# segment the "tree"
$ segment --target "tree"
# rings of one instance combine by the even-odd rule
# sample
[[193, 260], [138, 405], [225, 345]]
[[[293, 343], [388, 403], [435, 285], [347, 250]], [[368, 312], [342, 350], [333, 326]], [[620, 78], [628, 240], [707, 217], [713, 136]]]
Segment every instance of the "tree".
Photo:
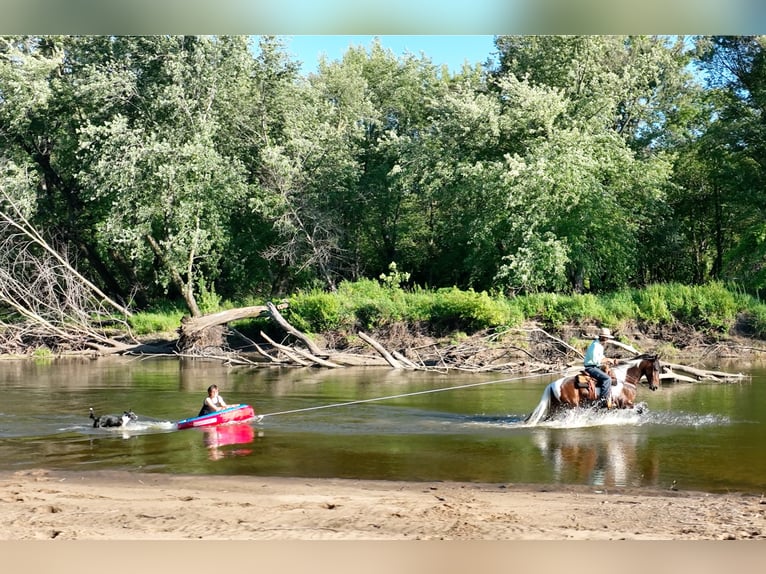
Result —
[[[264, 257], [290, 271], [294, 279], [316, 275], [328, 289], [334, 289], [338, 280], [350, 267], [348, 260], [345, 211], [348, 207], [348, 190], [354, 187], [359, 176], [359, 169], [355, 158], [356, 144], [362, 131], [358, 119], [364, 112], [353, 90], [354, 78], [338, 78], [329, 71], [307, 82], [297, 82], [293, 74], [287, 73], [273, 77], [269, 89], [280, 94], [280, 100], [290, 104], [281, 106], [278, 113], [279, 123], [259, 150], [258, 192], [251, 203], [254, 212], [268, 223], [275, 232], [275, 241], [263, 251]], [[291, 70], [293, 65], [277, 58], [272, 46], [268, 45], [263, 57], [279, 61]]]
[[123, 62], [129, 62], [134, 80], [130, 105], [98, 123], [87, 117], [79, 129], [80, 156], [86, 160], [89, 169], [78, 174], [78, 179], [94, 201], [108, 203], [110, 208], [95, 228], [103, 244], [116, 246], [145, 276], [153, 273], [160, 285], [173, 285], [182, 296], [192, 316], [201, 314], [194, 291], [199, 287], [206, 288], [217, 275], [218, 262], [223, 257], [230, 239], [228, 221], [231, 213], [244, 208], [247, 192], [243, 166], [236, 158], [225, 156], [217, 143], [220, 137], [219, 114], [231, 108], [218, 109], [226, 94], [248, 78], [232, 72], [228, 58], [234, 58], [234, 71], [240, 70], [237, 50], [245, 50], [245, 44], [235, 46], [209, 38], [153, 38], [154, 44], [147, 47], [142, 39], [140, 54], [132, 51], [136, 47], [133, 39], [117, 38], [114, 43], [128, 43], [116, 51]]
[[[0, 43], [0, 138], [2, 142], [2, 161], [12, 172], [25, 174], [26, 185], [23, 191], [17, 186], [17, 198], [26, 195], [24, 202], [34, 207], [30, 216], [32, 223], [72, 246], [72, 252], [82, 255], [81, 263], [108, 291], [124, 301], [130, 297], [131, 279], [127, 265], [122, 266], [120, 258], [100, 249], [92, 229], [99, 216], [99, 207], [86, 198], [76, 175], [84, 167], [78, 157], [79, 149], [78, 131], [82, 117], [105, 117], [122, 101], [130, 86], [115, 72], [111, 80], [96, 72], [87, 59], [80, 60], [82, 49], [90, 41], [77, 37], [5, 37]], [[9, 184], [16, 185], [20, 180], [16, 178]]]
[[[572, 290], [606, 290], [616, 288], [637, 277], [639, 240], [655, 222], [648, 214], [657, 214], [670, 172], [667, 159], [651, 148], [662, 117], [660, 103], [676, 98], [683, 83], [682, 68], [686, 61], [677, 43], [669, 46], [659, 38], [545, 36], [537, 37], [497, 37], [500, 64], [493, 74], [505, 116], [513, 123], [524, 109], [545, 110], [543, 96], [556, 103], [542, 129], [525, 132], [523, 122], [508, 132], [510, 200], [508, 204], [513, 238], [499, 276], [509, 288], [514, 288], [514, 276], [545, 289], [556, 289], [567, 283]], [[540, 264], [549, 260], [550, 270]], [[537, 279], [528, 277], [536, 269]]]
[[710, 89], [717, 104], [705, 134], [699, 138], [698, 147], [706, 193], [697, 193], [702, 205], [710, 205], [706, 215], [712, 226], [713, 253], [710, 269], [711, 276], [737, 280], [750, 289], [759, 291], [766, 287], [766, 267], [763, 262], [766, 251], [766, 227], [763, 223], [766, 205], [764, 193], [764, 175], [766, 168], [766, 122], [763, 115], [766, 110], [766, 37], [759, 36], [700, 37], [698, 44], [701, 66], [706, 71]]

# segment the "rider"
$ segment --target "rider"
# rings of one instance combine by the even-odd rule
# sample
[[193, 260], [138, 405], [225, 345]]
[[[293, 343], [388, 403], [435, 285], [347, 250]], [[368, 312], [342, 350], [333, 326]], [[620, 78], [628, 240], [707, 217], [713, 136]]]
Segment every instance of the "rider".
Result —
[[597, 337], [589, 346], [584, 357], [584, 366], [587, 373], [596, 380], [601, 390], [600, 397], [600, 404], [608, 408], [612, 408], [611, 393], [612, 378], [602, 370], [604, 365], [608, 365], [612, 361], [605, 357], [604, 346], [608, 341], [614, 338], [608, 328], [601, 328]]

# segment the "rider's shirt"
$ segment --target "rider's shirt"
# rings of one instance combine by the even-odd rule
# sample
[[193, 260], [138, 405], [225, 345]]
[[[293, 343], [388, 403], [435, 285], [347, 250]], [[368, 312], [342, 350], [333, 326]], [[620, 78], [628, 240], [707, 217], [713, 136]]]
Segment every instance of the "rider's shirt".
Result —
[[584, 367], [600, 367], [604, 359], [605, 354], [603, 345], [597, 338], [589, 345], [584, 358]]

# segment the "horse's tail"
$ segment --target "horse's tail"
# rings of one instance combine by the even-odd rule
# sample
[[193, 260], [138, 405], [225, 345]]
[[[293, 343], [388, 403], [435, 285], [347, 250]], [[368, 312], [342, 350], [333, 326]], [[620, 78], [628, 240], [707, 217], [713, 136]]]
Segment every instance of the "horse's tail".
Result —
[[531, 425], [536, 425], [547, 416], [550, 412], [552, 396], [553, 396], [553, 383], [549, 383], [544, 390], [540, 401], [532, 413], [525, 418], [525, 423]]

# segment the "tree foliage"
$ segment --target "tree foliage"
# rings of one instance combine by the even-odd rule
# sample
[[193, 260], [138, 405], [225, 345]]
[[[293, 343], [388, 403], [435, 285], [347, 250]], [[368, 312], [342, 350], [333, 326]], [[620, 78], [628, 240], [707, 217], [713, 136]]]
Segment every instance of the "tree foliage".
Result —
[[199, 295], [217, 293], [234, 298], [280, 295], [303, 288], [333, 290], [345, 281], [381, 276], [395, 262], [413, 284], [513, 293], [560, 292], [604, 292], [661, 281], [735, 280], [756, 292], [766, 283], [763, 175], [766, 164], [766, 62], [762, 37], [497, 36], [495, 60], [453, 74], [424, 55], [397, 56], [375, 41], [368, 48], [352, 47], [337, 61], [322, 60], [316, 72], [304, 77], [279, 37], [117, 36], [23, 36], [0, 40], [0, 186], [30, 221], [74, 255], [81, 271], [113, 298], [142, 306], [164, 299], [182, 298], [192, 316], [200, 313]]

